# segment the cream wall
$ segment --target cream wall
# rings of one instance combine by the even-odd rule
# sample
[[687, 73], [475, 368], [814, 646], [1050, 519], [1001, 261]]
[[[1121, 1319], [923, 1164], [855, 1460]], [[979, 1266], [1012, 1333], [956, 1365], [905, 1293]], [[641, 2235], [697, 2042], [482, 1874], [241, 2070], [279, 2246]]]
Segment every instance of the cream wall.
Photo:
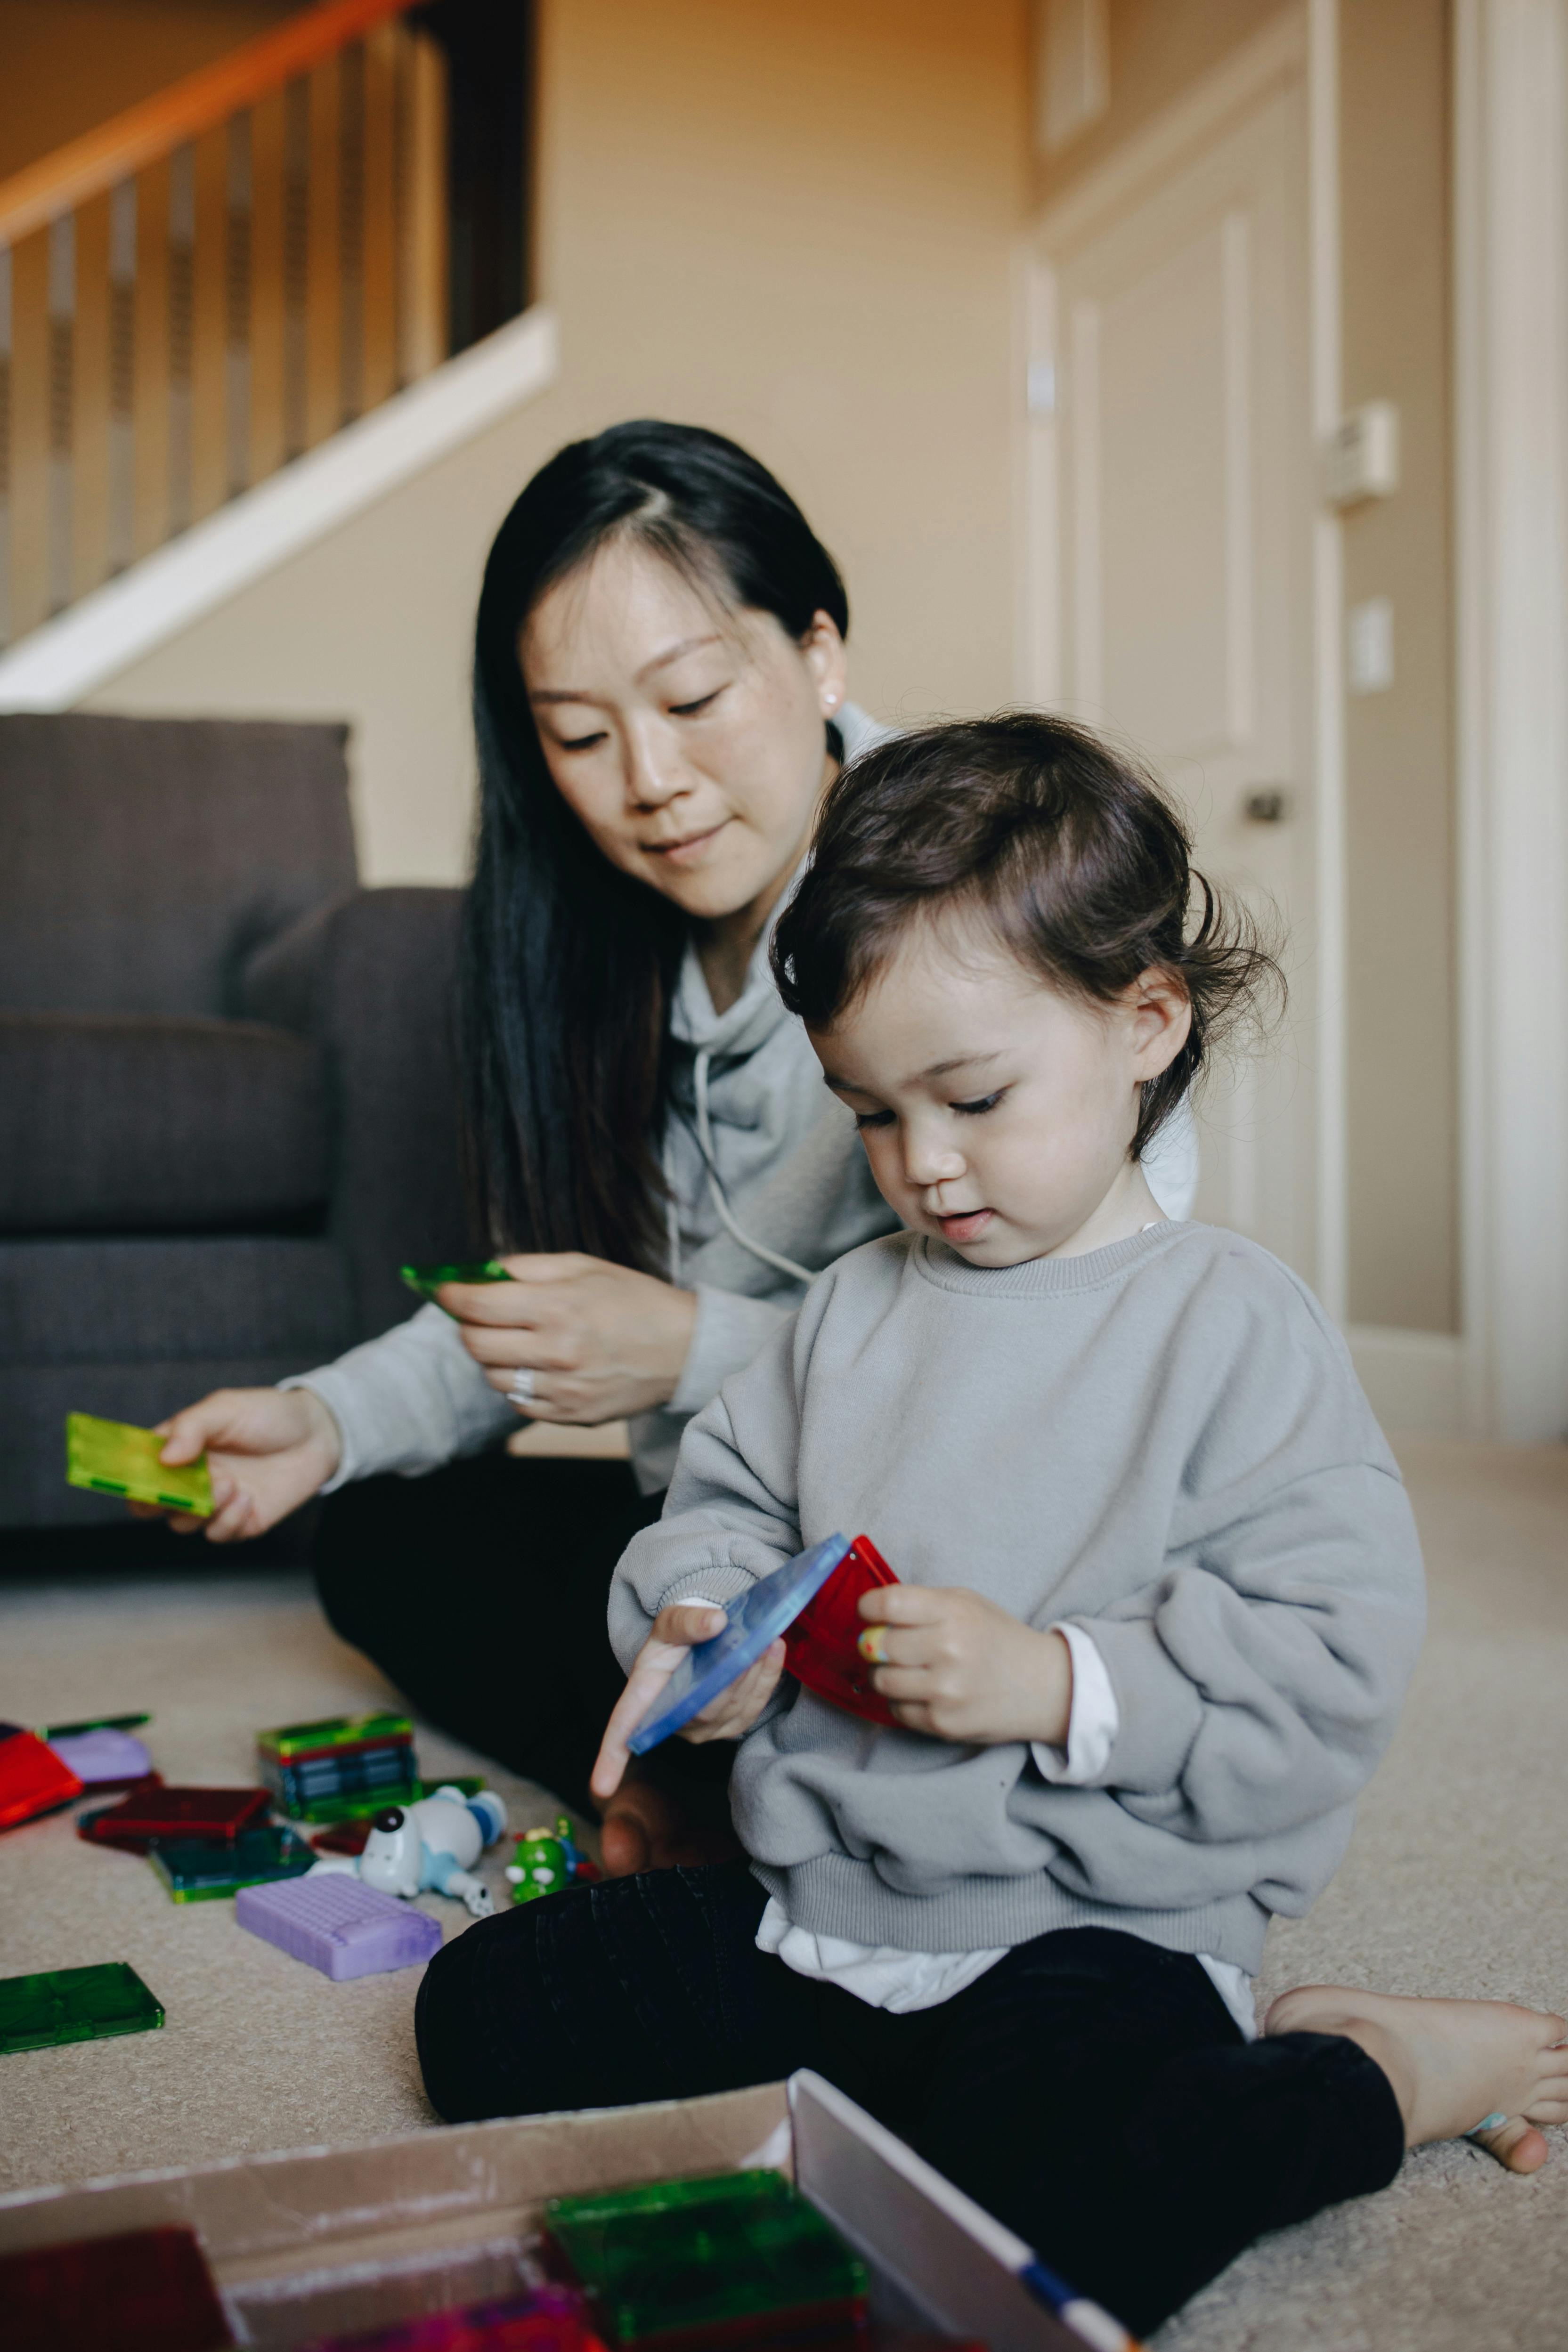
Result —
[[781, 474], [840, 562], [851, 593], [852, 690], [881, 716], [992, 707], [1009, 698], [1013, 679], [1011, 240], [1021, 214], [1026, 142], [1026, 25], [1024, 0], [544, 0], [540, 18], [539, 292], [559, 313], [563, 362], [556, 388], [105, 686], [91, 707], [123, 710], [346, 715], [353, 723], [357, 821], [366, 877], [374, 881], [457, 879], [464, 870], [472, 799], [467, 690], [471, 615], [488, 540], [527, 475], [563, 441], [629, 415], [656, 414], [714, 425], [742, 439]]

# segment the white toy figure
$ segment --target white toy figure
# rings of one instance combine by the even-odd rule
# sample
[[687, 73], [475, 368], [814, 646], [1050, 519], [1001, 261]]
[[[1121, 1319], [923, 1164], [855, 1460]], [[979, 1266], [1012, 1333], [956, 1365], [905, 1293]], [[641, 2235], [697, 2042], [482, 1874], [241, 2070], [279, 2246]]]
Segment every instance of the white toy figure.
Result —
[[374, 1816], [363, 1853], [348, 1865], [374, 1888], [407, 1899], [425, 1890], [459, 1898], [474, 1918], [490, 1916], [495, 1908], [490, 1894], [470, 1872], [483, 1850], [501, 1837], [507, 1824], [500, 1799], [487, 1789], [469, 1798], [452, 1786], [442, 1786], [430, 1796], [406, 1806], [390, 1805]]

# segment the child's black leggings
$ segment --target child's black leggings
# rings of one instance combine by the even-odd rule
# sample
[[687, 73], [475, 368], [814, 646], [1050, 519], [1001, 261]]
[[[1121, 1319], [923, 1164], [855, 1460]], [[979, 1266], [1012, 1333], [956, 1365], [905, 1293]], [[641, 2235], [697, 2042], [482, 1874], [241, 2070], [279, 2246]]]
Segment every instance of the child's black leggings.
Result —
[[427, 2092], [449, 2122], [726, 2091], [811, 2067], [831, 2079], [1036, 2248], [1045, 2261], [1137, 2332], [1148, 2332], [1260, 2234], [1390, 2181], [1405, 2153], [1401, 2117], [1386, 2075], [1349, 2039], [1300, 2032], [1247, 2044], [1198, 1962], [1113, 1930], [1057, 1930], [1020, 1946], [964, 1991], [935, 2008], [898, 2017], [796, 1974], [753, 1946], [766, 1896], [742, 1861], [583, 1885], [477, 1923], [434, 1957], [420, 1990], [416, 2030]]

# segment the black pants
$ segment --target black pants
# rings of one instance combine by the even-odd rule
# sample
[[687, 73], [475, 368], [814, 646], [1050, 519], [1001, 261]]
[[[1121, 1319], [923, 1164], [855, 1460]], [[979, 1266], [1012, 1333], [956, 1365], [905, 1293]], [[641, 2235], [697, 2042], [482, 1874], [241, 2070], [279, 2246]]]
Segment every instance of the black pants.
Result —
[[447, 2121], [687, 2096], [773, 2080], [806, 2065], [826, 2075], [1036, 2248], [1047, 2263], [1139, 2333], [1152, 2329], [1260, 2234], [1390, 2181], [1405, 2153], [1402, 2122], [1388, 2078], [1351, 2040], [1300, 2032], [1247, 2044], [1198, 1962], [1115, 1931], [1089, 1928], [1047, 1933], [1016, 1948], [968, 1989], [937, 2008], [897, 2017], [795, 1973], [753, 1946], [765, 1895], [742, 1861], [581, 1886], [477, 1923], [432, 1958], [417, 1998], [416, 2035], [428, 2095]]
[[[607, 1716], [625, 1685], [605, 1630], [607, 1591], [616, 1562], [633, 1535], [659, 1516], [663, 1495], [639, 1496], [628, 1465], [614, 1461], [513, 1458], [500, 1451], [456, 1463], [422, 1478], [376, 1477], [343, 1488], [327, 1500], [314, 1548], [313, 1567], [325, 1613], [341, 1636], [365, 1653], [417, 1707], [443, 1728], [593, 1817], [586, 1783]], [[672, 1741], [675, 1767], [709, 1777], [726, 1769], [733, 1748], [703, 1751]]]

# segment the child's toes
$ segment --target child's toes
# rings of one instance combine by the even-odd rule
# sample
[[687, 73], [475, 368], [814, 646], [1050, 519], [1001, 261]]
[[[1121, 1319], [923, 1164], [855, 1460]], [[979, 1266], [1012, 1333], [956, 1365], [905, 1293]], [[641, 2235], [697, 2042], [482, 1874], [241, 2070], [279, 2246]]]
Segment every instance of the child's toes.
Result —
[[1510, 2118], [1493, 2129], [1473, 2131], [1468, 2137], [1507, 2168], [1521, 2174], [1533, 2173], [1545, 2163], [1550, 2150], [1542, 2133], [1522, 2118]]

